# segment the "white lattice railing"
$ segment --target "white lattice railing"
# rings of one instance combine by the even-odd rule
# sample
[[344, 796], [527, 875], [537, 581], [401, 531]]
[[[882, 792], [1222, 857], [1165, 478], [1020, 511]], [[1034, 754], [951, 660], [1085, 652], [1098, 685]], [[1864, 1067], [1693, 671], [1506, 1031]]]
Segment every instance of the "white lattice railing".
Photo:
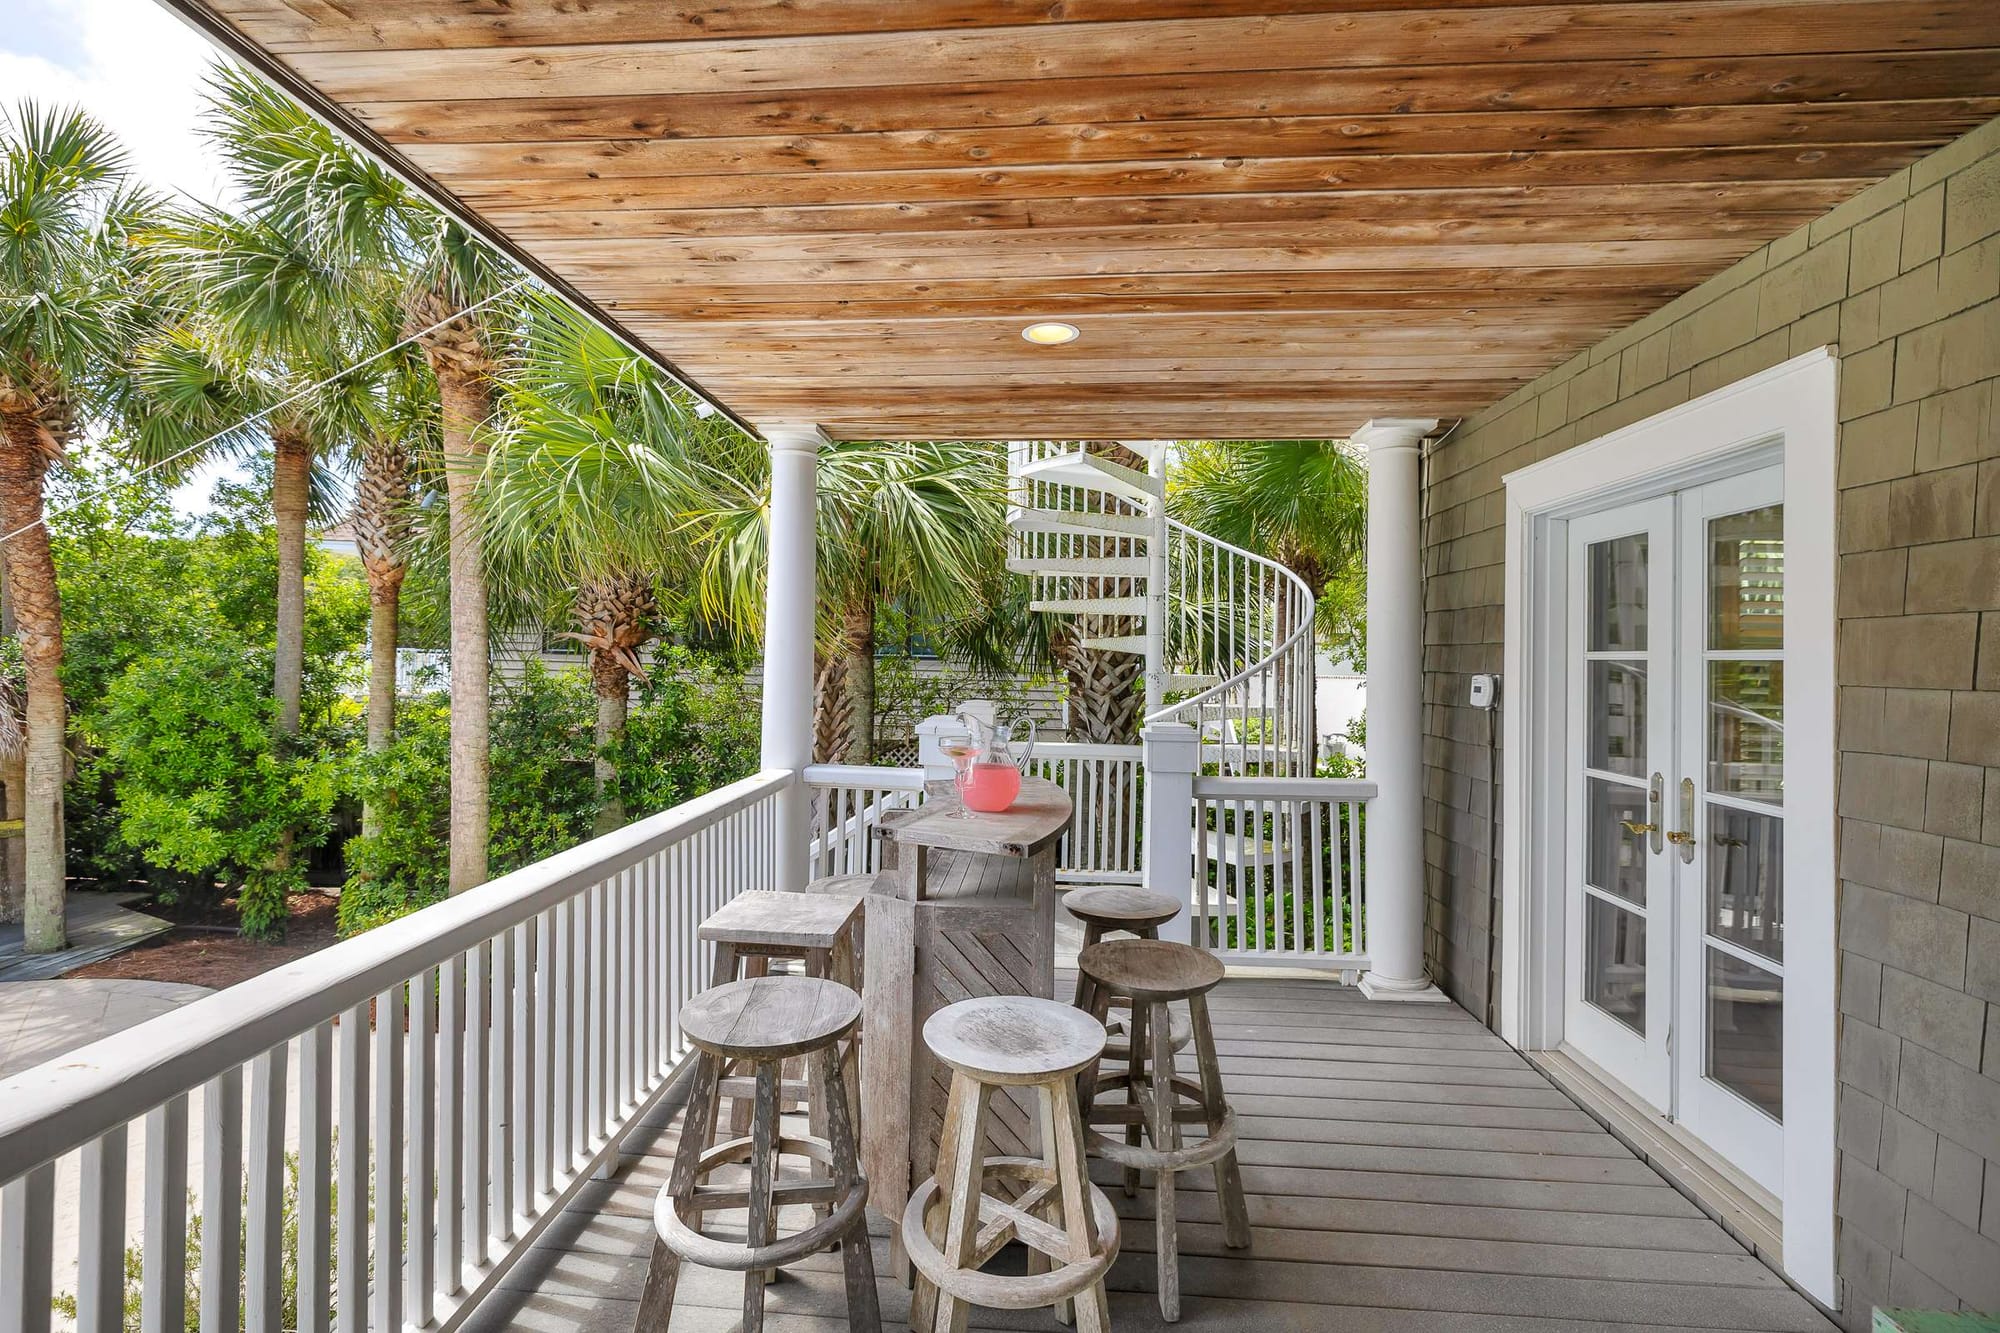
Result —
[[[663, 1090], [680, 1057], [678, 1009], [709, 977], [695, 926], [727, 898], [773, 879], [778, 795], [793, 775], [768, 770], [0, 1082], [0, 1330], [39, 1333], [52, 1327], [51, 1297], [71, 1271], [54, 1247], [59, 1196], [77, 1208], [77, 1325], [86, 1333], [123, 1333], [128, 1244], [142, 1254], [141, 1327], [181, 1333], [193, 1311], [202, 1329], [258, 1332], [436, 1328], [484, 1292], [574, 1191], [610, 1158], [626, 1125]], [[197, 1271], [186, 1272], [192, 1208], [200, 1211]], [[283, 1308], [281, 1274], [296, 1265], [296, 1313]], [[140, 1203], [137, 1235], [127, 1235], [130, 1204]], [[131, 1140], [142, 1127], [143, 1166]]]
[[1365, 810], [1377, 792], [1374, 783], [1333, 779], [1195, 776], [1192, 783], [1195, 814], [1193, 940], [1229, 962], [1319, 966], [1356, 971], [1366, 968]]

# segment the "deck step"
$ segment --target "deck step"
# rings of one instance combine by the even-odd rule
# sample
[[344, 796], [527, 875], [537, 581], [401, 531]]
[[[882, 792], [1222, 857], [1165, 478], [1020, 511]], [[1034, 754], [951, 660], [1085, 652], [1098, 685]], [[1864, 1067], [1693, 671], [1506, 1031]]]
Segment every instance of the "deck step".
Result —
[[1144, 503], [1163, 494], [1162, 482], [1151, 475], [1084, 451], [1050, 455], [1017, 468], [1016, 476], [1023, 480], [1061, 484], [1115, 495]]
[[1009, 524], [1015, 532], [1032, 533], [1129, 536], [1144, 539], [1152, 534], [1152, 522], [1147, 516], [1090, 512], [1035, 509], [1020, 509], [1010, 515]]
[[1030, 611], [1076, 615], [1109, 615], [1142, 616], [1147, 613], [1148, 599], [1142, 596], [1058, 598], [1030, 600]]
[[1010, 572], [1023, 575], [1052, 577], [1059, 576], [1108, 578], [1146, 578], [1149, 573], [1149, 560], [1144, 556], [1134, 557], [1029, 556], [1008, 558], [1007, 567]]
[[1142, 655], [1147, 651], [1147, 637], [1143, 635], [1124, 635], [1082, 639], [1078, 641], [1080, 647], [1097, 651], [1120, 652]]

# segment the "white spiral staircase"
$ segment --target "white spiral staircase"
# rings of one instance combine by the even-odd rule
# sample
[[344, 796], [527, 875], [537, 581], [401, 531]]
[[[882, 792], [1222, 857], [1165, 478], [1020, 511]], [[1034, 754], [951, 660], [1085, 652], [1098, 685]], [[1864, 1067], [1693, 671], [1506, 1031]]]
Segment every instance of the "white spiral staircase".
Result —
[[1207, 536], [1166, 517], [1163, 487], [1169, 441], [1125, 441], [1124, 446], [1149, 461], [1145, 472], [1088, 452], [1080, 441], [1016, 441], [1009, 444], [1011, 571], [1033, 580], [1032, 609], [1086, 618], [1082, 647], [1143, 656], [1147, 723], [1181, 723], [1197, 729], [1204, 763], [1221, 774], [1308, 777], [1315, 771], [1313, 593], [1303, 581], [1275, 562]]

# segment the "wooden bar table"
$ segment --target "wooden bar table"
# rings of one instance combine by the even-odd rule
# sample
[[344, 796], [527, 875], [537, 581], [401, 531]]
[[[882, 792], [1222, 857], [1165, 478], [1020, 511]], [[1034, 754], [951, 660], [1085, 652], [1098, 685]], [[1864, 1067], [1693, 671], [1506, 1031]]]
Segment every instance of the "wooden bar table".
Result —
[[[1007, 812], [965, 816], [952, 783], [931, 783], [922, 808], [885, 814], [883, 865], [865, 906], [862, 1158], [874, 1205], [890, 1223], [892, 1270], [909, 1280], [897, 1223], [915, 1182], [932, 1173], [948, 1087], [947, 1071], [938, 1070], [921, 1040], [922, 1024], [939, 1008], [969, 998], [1009, 994], [1053, 998], [1056, 848], [1074, 816], [1071, 798], [1056, 784], [1030, 776]], [[994, 1154], [1039, 1155], [1040, 1145], [1027, 1099], [995, 1098], [990, 1127]]]

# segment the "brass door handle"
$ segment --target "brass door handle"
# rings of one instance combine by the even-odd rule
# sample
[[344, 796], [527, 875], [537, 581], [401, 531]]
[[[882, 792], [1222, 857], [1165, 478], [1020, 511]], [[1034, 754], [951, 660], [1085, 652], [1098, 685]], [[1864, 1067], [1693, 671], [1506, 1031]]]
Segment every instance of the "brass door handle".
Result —
[[1679, 785], [1681, 829], [1667, 833], [1667, 839], [1678, 848], [1681, 859], [1685, 864], [1694, 861], [1696, 840], [1692, 830], [1695, 823], [1695, 787], [1691, 778], [1684, 778]]
[[1677, 846], [1693, 846], [1696, 840], [1692, 833], [1676, 830], [1667, 832], [1665, 836], [1669, 842]]
[[1658, 825], [1651, 823], [1643, 823], [1631, 820], [1620, 820], [1621, 825], [1628, 833], [1636, 837], [1642, 837], [1648, 834], [1658, 831]]

